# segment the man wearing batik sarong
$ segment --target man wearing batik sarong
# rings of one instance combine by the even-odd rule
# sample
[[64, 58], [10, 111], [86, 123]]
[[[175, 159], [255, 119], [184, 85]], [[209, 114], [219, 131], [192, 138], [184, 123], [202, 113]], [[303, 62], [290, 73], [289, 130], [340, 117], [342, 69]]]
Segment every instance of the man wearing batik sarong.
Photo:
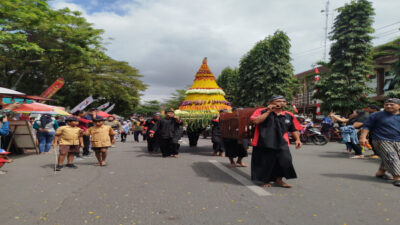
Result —
[[271, 187], [271, 182], [275, 182], [278, 185], [285, 188], [290, 188], [291, 186], [283, 181], [283, 176], [287, 179], [297, 178], [297, 176], [292, 162], [292, 158], [289, 149], [289, 145], [288, 132], [291, 132], [293, 137], [296, 141], [296, 148], [300, 148], [302, 144], [299, 137], [300, 124], [291, 112], [284, 111], [283, 107], [286, 106], [286, 99], [282, 96], [272, 96], [269, 100], [269, 105], [265, 108], [261, 108], [256, 110], [251, 117], [251, 119], [256, 126], [255, 134], [252, 142], [253, 150], [251, 164], [251, 174], [252, 180], [261, 181], [263, 187]]
[[[366, 121], [364, 122], [360, 138], [360, 143], [362, 146], [368, 144], [367, 136], [372, 129], [372, 143], [377, 153], [381, 158], [381, 164], [376, 174], [376, 177], [387, 180], [394, 180], [393, 185], [400, 187], [400, 99], [395, 98], [386, 99], [384, 106], [384, 111], [376, 112], [370, 115]], [[387, 170], [393, 177], [393, 178], [385, 174]]]

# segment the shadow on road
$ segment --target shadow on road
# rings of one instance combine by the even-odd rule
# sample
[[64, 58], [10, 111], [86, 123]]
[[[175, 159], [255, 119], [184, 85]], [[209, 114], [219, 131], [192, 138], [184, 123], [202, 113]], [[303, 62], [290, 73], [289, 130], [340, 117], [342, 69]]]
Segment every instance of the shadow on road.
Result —
[[198, 176], [208, 178], [208, 181], [212, 182], [225, 183], [229, 184], [242, 185], [232, 177], [220, 170], [209, 162], [194, 162], [191, 167]]

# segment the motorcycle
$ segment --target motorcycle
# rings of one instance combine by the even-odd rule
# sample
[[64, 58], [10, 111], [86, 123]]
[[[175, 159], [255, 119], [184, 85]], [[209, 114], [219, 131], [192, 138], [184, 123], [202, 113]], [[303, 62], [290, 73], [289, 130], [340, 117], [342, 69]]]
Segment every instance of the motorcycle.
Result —
[[[302, 143], [307, 143], [311, 142], [315, 144], [316, 145], [326, 145], [329, 141], [327, 137], [321, 133], [321, 132], [318, 128], [310, 127], [306, 127], [304, 131], [300, 133], [300, 139]], [[294, 140], [292, 136], [290, 142], [294, 142]]]

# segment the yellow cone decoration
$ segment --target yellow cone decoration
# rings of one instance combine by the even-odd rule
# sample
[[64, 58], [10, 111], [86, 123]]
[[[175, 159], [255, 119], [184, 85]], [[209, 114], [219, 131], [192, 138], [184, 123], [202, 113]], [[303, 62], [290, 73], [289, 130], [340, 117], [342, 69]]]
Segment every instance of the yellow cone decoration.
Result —
[[231, 104], [225, 99], [223, 90], [219, 87], [214, 76], [210, 70], [207, 64], [207, 58], [204, 58], [203, 63], [197, 73], [194, 81], [190, 89], [186, 93], [186, 97], [184, 101], [180, 104], [179, 110], [184, 111], [191, 113], [208, 111], [213, 112], [217, 112], [223, 109], [231, 110]]

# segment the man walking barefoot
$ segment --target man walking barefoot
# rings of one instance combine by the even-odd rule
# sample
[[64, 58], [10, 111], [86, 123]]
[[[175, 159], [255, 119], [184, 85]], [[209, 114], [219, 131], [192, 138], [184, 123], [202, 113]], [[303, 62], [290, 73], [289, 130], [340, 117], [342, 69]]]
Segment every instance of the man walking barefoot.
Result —
[[255, 111], [251, 117], [251, 119], [256, 126], [255, 134], [252, 142], [253, 150], [251, 165], [251, 174], [252, 180], [261, 181], [263, 187], [269, 187], [271, 186], [270, 182], [274, 182], [278, 185], [285, 188], [289, 188], [293, 187], [283, 181], [283, 177], [290, 179], [297, 178], [296, 172], [292, 163], [292, 159], [289, 148], [288, 132], [291, 132], [296, 142], [296, 148], [300, 148], [302, 144], [300, 140], [298, 130], [301, 129], [301, 125], [293, 115], [292, 113], [283, 110], [283, 107], [286, 106], [286, 99], [282, 96], [272, 96], [269, 100], [269, 105], [265, 108], [261, 108]]
[[360, 138], [360, 144], [364, 145], [368, 143], [367, 136], [371, 130], [373, 130], [372, 135], [373, 142], [372, 143], [376, 151], [381, 158], [381, 164], [376, 174], [376, 178], [388, 179], [392, 179], [385, 174], [387, 170], [393, 177], [393, 185], [400, 187], [400, 99], [395, 98], [387, 99], [384, 105], [384, 111], [374, 113], [365, 121]]

